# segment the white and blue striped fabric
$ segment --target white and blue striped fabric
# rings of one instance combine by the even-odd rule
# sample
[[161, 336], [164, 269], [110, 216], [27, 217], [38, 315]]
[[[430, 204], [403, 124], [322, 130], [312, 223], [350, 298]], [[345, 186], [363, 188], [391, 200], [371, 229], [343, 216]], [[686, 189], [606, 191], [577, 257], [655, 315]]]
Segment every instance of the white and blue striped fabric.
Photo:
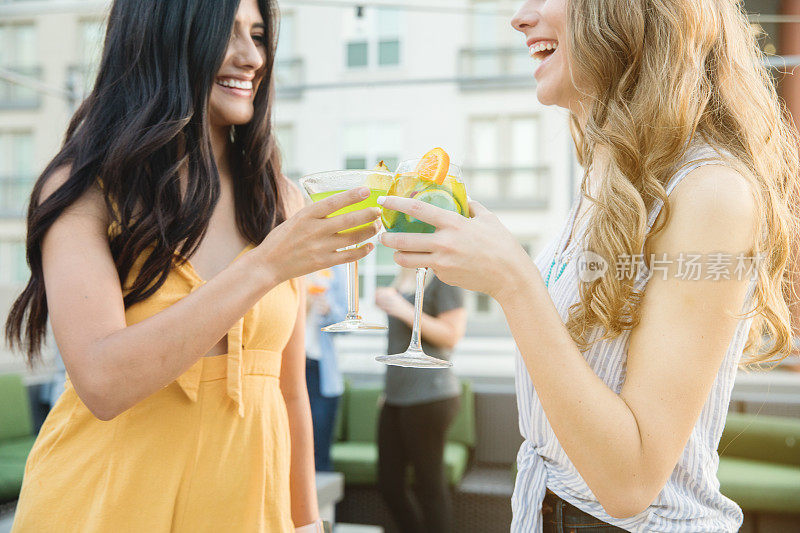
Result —
[[[547, 488], [571, 504], [603, 521], [632, 532], [736, 532], [742, 524], [743, 513], [737, 504], [720, 493], [717, 472], [719, 460], [717, 448], [725, 421], [738, 364], [750, 329], [752, 318], [741, 319], [718, 372], [712, 389], [679, 460], [667, 482], [653, 503], [636, 516], [622, 519], [613, 518], [605, 512], [561, 447], [547, 419], [520, 354], [516, 362], [516, 386], [520, 431], [524, 439], [517, 456], [518, 474], [512, 500], [513, 519], [511, 531], [517, 533], [542, 532], [541, 506]], [[609, 388], [619, 393], [625, 381], [627, 349], [630, 330], [616, 338], [595, 342], [583, 355], [590, 366]], [[578, 302], [579, 280], [575, 262], [571, 262], [555, 282], [555, 273], [561, 270], [558, 257], [548, 289], [556, 308], [565, 323], [569, 306]], [[704, 164], [725, 164], [708, 144], [694, 144], [687, 152], [685, 161], [691, 163], [676, 172], [665, 187], [667, 194], [691, 171]], [[536, 257], [535, 262], [543, 277], [567, 240], [577, 209], [580, 196], [578, 192], [560, 236], [552, 240]], [[580, 245], [588, 216], [583, 221], [562, 255], [568, 260], [572, 250]], [[643, 266], [635, 281], [635, 288], [642, 290], [649, 279], [647, 266]], [[649, 229], [653, 225], [662, 205], [658, 200], [649, 214]], [[752, 279], [742, 311], [748, 310], [756, 280]], [[589, 339], [600, 338], [596, 327]]]

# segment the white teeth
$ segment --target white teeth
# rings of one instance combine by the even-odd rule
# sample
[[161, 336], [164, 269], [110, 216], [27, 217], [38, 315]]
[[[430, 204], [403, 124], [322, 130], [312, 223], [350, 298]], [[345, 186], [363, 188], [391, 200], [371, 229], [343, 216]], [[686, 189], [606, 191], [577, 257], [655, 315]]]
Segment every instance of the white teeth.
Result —
[[529, 47], [529, 53], [532, 57], [536, 54], [548, 50], [556, 50], [558, 46], [558, 42], [550, 42], [540, 41]]
[[223, 86], [248, 90], [252, 90], [253, 86], [251, 81], [243, 81], [232, 79], [221, 79], [216, 82]]

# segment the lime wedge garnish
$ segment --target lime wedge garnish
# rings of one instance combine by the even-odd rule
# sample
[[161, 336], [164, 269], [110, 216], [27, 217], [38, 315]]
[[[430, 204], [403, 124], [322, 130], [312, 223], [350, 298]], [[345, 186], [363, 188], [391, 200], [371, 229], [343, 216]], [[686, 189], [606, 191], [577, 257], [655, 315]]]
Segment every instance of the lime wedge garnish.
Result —
[[461, 207], [454, 197], [448, 192], [444, 190], [435, 188], [430, 188], [419, 193], [414, 197], [416, 199], [434, 206], [461, 214]]

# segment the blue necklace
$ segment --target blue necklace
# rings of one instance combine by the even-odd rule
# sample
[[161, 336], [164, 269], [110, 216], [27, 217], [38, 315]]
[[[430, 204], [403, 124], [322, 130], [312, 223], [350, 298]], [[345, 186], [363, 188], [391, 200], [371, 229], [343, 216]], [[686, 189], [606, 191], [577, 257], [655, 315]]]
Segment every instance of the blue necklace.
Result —
[[[551, 262], [545, 281], [545, 285], [548, 289], [551, 275], [553, 268], [555, 265], [555, 257]], [[563, 273], [567, 265], [566, 261], [561, 267], [554, 280], [554, 283]]]
[[[577, 212], [583, 199], [580, 199], [573, 209], [570, 215], [570, 223], [569, 225], [571, 232], [574, 228]], [[556, 261], [556, 257], [554, 257], [550, 265], [545, 281], [546, 288], [549, 288], [549, 281]], [[563, 273], [567, 265], [572, 254], [567, 255], [567, 259], [561, 266], [554, 280], [554, 284]], [[557, 256], [560, 263], [561, 256], [567, 249], [563, 249]]]

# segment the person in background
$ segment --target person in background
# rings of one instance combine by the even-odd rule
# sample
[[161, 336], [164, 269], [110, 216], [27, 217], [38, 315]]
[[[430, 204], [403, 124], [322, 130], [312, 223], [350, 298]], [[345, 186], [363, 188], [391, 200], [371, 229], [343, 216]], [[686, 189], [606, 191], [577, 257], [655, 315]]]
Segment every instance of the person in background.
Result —
[[321, 331], [323, 327], [344, 320], [346, 313], [346, 267], [339, 265], [307, 275], [308, 287], [306, 336], [306, 377], [312, 416], [316, 471], [333, 471], [330, 459], [330, 449], [333, 439], [335, 420], [340, 398], [344, 389], [342, 377], [338, 368], [332, 334]]
[[[444, 471], [444, 448], [449, 427], [458, 412], [460, 401], [460, 385], [452, 369], [423, 369], [387, 366], [385, 380], [385, 399], [379, 418], [378, 441], [379, 450], [378, 471], [379, 488], [397, 525], [403, 533], [416, 532], [445, 533], [452, 530], [452, 515], [450, 497]], [[464, 335], [467, 315], [463, 305], [463, 289], [445, 284], [429, 272], [424, 293], [421, 327], [423, 350], [430, 356], [449, 360], [454, 347]], [[413, 323], [415, 279], [414, 269], [403, 269], [390, 287], [376, 290], [376, 304], [388, 314], [388, 353], [401, 353], [407, 348]], [[406, 484], [406, 470], [409, 465], [414, 469], [415, 488], [413, 496]]]

